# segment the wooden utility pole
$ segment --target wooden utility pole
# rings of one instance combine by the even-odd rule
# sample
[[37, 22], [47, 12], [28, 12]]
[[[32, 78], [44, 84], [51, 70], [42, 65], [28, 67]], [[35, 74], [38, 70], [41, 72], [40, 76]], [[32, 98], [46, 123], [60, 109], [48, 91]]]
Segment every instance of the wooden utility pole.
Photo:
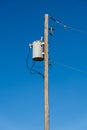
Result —
[[49, 130], [49, 112], [48, 109], [49, 111], [48, 105], [49, 107], [48, 102], [48, 14], [45, 14], [45, 18], [44, 21], [45, 19], [44, 24], [44, 130]]

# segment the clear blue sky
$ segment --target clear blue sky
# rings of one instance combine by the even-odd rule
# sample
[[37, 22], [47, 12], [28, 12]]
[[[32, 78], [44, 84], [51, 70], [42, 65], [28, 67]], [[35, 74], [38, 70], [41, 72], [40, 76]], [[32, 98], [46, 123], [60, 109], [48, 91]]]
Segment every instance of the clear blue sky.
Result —
[[[26, 62], [25, 62], [28, 51], [28, 44], [36, 40], [40, 39], [41, 36], [43, 36], [44, 14], [47, 13], [62, 22], [68, 25], [87, 32], [87, 0], [49, 0], [51, 1], [43, 0], [14, 0], [16, 1], [8, 0], [0, 0], [0, 130], [43, 130], [43, 125], [44, 127], [43, 120], [44, 115], [43, 98], [43, 79], [38, 75], [31, 75], [28, 71], [26, 67]], [[87, 34], [82, 33], [69, 30], [66, 30], [57, 24], [56, 24], [50, 20], [49, 23], [50, 27], [52, 25], [55, 29], [53, 37], [49, 36], [49, 55], [52, 60], [52, 65], [49, 69], [49, 94], [50, 116], [50, 130], [87, 130], [87, 72], [87, 55]], [[79, 69], [84, 72], [75, 71], [63, 65], [73, 66], [72, 67]], [[31, 61], [29, 64], [31, 65]]]

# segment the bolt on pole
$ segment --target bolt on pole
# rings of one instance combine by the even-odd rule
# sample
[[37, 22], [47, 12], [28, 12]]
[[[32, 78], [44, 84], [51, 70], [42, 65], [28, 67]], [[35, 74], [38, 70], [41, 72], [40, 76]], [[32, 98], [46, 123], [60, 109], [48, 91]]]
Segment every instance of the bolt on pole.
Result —
[[44, 130], [49, 130], [49, 108], [47, 107], [49, 107], [48, 103], [49, 105], [48, 100], [48, 14], [45, 14], [44, 25]]

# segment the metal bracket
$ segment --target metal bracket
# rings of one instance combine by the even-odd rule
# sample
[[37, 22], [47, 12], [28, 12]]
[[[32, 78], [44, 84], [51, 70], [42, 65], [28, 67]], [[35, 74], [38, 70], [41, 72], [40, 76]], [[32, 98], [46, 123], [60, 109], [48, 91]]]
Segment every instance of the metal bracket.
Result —
[[32, 48], [33, 48], [33, 44], [29, 44], [29, 47]]

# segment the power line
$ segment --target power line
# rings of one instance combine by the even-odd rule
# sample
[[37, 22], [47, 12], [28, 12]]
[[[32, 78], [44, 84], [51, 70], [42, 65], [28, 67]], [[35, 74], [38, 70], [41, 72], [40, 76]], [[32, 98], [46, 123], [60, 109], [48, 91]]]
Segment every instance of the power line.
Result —
[[79, 29], [75, 28], [71, 26], [69, 26], [65, 24], [64, 24], [58, 20], [54, 18], [51, 16], [48, 17], [56, 23], [63, 27], [65, 29], [69, 29], [73, 31], [74, 31], [85, 34], [87, 35], [87, 32], [85, 31], [83, 31]]
[[39, 71], [34, 69], [35, 64], [35, 60], [30, 68], [29, 63], [29, 57], [30, 53], [30, 49], [29, 47], [28, 53], [26, 59], [26, 63], [27, 69], [28, 69], [30, 73], [35, 74], [41, 75], [44, 79], [44, 75], [40, 72]]
[[87, 76], [87, 71], [84, 71], [80, 69], [73, 67], [74, 66], [64, 64], [60, 62], [55, 61], [54, 63], [55, 63], [64, 67], [72, 70], [75, 71], [86, 74]]

